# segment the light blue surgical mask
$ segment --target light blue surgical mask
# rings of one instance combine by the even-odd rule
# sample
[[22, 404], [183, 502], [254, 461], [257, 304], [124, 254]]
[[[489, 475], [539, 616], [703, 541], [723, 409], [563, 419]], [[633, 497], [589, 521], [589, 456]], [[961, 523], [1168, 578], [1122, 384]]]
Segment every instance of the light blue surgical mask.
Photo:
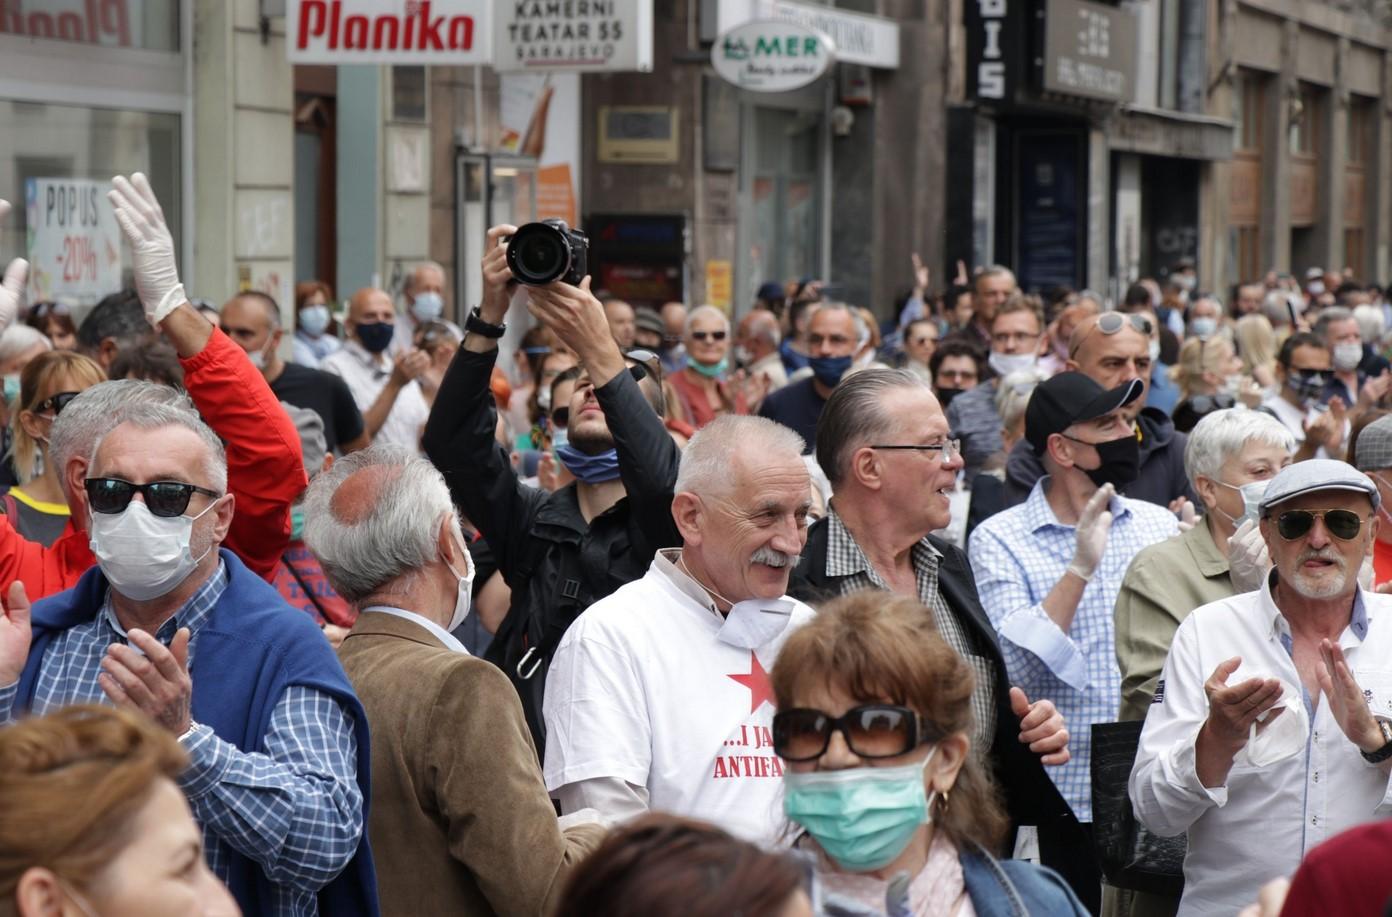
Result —
[[1217, 319], [1206, 316], [1201, 316], [1193, 319], [1190, 324], [1190, 331], [1193, 336], [1202, 339], [1207, 339], [1213, 336], [1217, 330]]
[[931, 823], [931, 805], [936, 792], [926, 793], [923, 774], [936, 751], [936, 745], [922, 762], [892, 767], [861, 767], [842, 770], [784, 774], [784, 812], [790, 820], [802, 826], [836, 863], [849, 872], [867, 872], [885, 867], [901, 855], [920, 826]]
[[298, 320], [300, 329], [312, 337], [320, 337], [327, 329], [330, 322], [330, 313], [327, 305], [315, 305], [306, 307], [300, 311]]
[[1258, 519], [1259, 514], [1258, 509], [1260, 502], [1266, 491], [1271, 480], [1265, 480], [1253, 481], [1240, 486], [1229, 484], [1220, 480], [1215, 481], [1220, 485], [1240, 492], [1244, 503], [1244, 515], [1232, 520], [1235, 527], [1241, 526], [1245, 521]]
[[3, 389], [6, 402], [11, 405], [15, 404], [20, 394], [21, 385], [19, 374], [5, 374], [3, 378]]
[[443, 301], [441, 295], [432, 291], [416, 294], [413, 298], [410, 309], [415, 320], [420, 323], [426, 323], [439, 319], [443, 311]]
[[618, 479], [620, 474], [616, 449], [611, 448], [596, 455], [591, 455], [573, 447], [568, 443], [554, 449], [557, 458], [575, 478], [584, 483], [596, 484]]

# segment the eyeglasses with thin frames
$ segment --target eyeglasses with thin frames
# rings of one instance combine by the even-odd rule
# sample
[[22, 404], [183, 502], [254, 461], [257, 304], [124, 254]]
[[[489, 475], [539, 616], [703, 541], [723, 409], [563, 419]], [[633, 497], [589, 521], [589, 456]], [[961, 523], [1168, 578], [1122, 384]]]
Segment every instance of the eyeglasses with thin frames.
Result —
[[960, 439], [951, 439], [940, 443], [932, 444], [875, 444], [868, 447], [877, 450], [932, 452], [936, 451], [941, 453], [940, 463], [945, 464], [955, 461], [960, 455]]

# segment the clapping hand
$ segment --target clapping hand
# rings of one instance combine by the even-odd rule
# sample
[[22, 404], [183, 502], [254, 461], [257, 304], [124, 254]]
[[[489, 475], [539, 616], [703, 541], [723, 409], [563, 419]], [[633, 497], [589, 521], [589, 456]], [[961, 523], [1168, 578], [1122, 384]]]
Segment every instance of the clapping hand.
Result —
[[1329, 700], [1331, 714], [1348, 739], [1362, 751], [1369, 752], [1376, 751], [1386, 743], [1374, 718], [1363, 693], [1353, 676], [1342, 648], [1325, 638], [1320, 647], [1323, 665], [1316, 670], [1321, 691]]
[[31, 643], [30, 606], [23, 584], [17, 580], [10, 588], [8, 600], [0, 611], [0, 686], [11, 685], [18, 681], [26, 663]]
[[116, 705], [139, 709], [175, 736], [181, 736], [190, 729], [192, 686], [188, 670], [189, 629], [181, 627], [167, 648], [146, 631], [133, 628], [128, 635], [131, 646], [112, 644], [102, 661], [97, 683]]
[[1076, 544], [1074, 557], [1067, 569], [1083, 579], [1089, 579], [1095, 571], [1104, 553], [1113, 518], [1108, 508], [1115, 491], [1113, 485], [1109, 483], [1100, 487], [1084, 507], [1077, 524], [1075, 538]]
[[[28, 271], [28, 262], [21, 258], [15, 258], [5, 270], [0, 286], [0, 334], [13, 322], [18, 310], [19, 302], [24, 290]], [[7, 201], [0, 199], [0, 221], [4, 220], [11, 207]]]
[[[1234, 657], [1219, 664], [1204, 686], [1209, 705], [1209, 713], [1203, 727], [1227, 751], [1234, 755], [1246, 745], [1252, 725], [1280, 701], [1283, 691], [1280, 681], [1274, 678], [1251, 678], [1230, 687], [1226, 682], [1242, 663], [1240, 657]], [[1278, 711], [1264, 722], [1268, 723], [1283, 711]]]

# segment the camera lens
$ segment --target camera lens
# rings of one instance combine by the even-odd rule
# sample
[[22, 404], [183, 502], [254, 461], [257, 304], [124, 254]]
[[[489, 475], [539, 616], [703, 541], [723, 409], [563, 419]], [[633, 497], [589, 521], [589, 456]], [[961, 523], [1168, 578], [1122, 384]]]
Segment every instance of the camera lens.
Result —
[[508, 245], [507, 261], [515, 277], [522, 283], [536, 285], [548, 283], [564, 276], [569, 266], [570, 250], [565, 236], [554, 227], [540, 223], [532, 223], [520, 228]]

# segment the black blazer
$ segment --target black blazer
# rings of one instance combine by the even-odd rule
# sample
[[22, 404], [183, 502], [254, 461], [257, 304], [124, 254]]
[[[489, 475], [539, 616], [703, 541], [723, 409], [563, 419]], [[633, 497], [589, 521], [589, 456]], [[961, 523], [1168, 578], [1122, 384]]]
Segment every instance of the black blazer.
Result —
[[[939, 568], [939, 588], [946, 602], [981, 655], [992, 660], [998, 676], [993, 687], [998, 722], [988, 757], [1003, 795], [1012, 829], [1026, 824], [1038, 827], [1041, 860], [1060, 873], [1092, 913], [1099, 912], [1101, 874], [1092, 853], [1091, 839], [1057, 789], [1038, 757], [1019, 741], [1018, 719], [1011, 709], [1009, 699], [1010, 682], [994, 629], [981, 605], [967, 556], [961, 549], [930, 535], [928, 540], [943, 555]], [[789, 585], [789, 594], [812, 605], [840, 596], [840, 577], [826, 576], [829, 522], [822, 518], [810, 528], [807, 542]]]

